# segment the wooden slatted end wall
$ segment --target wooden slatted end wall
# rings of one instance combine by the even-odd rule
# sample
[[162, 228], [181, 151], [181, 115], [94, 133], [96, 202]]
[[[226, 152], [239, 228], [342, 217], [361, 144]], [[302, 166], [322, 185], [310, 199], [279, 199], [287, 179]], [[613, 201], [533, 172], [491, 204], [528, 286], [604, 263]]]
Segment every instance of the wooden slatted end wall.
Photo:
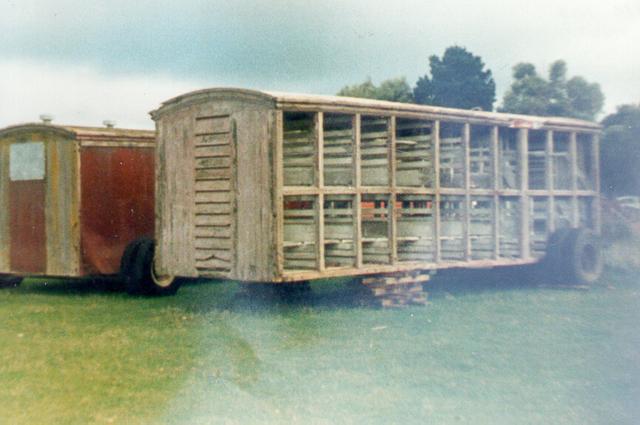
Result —
[[234, 192], [235, 149], [233, 144], [235, 128], [229, 115], [196, 117], [195, 146], [195, 245], [195, 262], [199, 275], [208, 276], [230, 275], [234, 262], [235, 219]]

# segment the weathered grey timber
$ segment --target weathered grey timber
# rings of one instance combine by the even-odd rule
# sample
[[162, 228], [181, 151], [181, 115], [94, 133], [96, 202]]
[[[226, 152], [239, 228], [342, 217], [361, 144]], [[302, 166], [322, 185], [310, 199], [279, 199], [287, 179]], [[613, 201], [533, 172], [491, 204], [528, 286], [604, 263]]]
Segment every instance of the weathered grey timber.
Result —
[[228, 278], [244, 281], [269, 282], [299, 281], [326, 277], [396, 273], [454, 267], [509, 265], [533, 263], [544, 254], [547, 236], [560, 227], [589, 227], [599, 232], [598, 186], [598, 124], [579, 120], [472, 111], [342, 97], [306, 95], [223, 88], [216, 88], [189, 93], [169, 100], [151, 114], [157, 125], [157, 165], [156, 274], [171, 276]]

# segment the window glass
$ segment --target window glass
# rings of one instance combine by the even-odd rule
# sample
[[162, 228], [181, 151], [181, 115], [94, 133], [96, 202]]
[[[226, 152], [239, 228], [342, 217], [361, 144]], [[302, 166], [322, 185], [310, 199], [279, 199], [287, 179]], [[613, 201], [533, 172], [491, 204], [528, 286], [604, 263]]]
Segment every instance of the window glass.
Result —
[[45, 167], [44, 142], [31, 142], [27, 143], [12, 144], [10, 147], [10, 180], [15, 181], [42, 180], [45, 176]]

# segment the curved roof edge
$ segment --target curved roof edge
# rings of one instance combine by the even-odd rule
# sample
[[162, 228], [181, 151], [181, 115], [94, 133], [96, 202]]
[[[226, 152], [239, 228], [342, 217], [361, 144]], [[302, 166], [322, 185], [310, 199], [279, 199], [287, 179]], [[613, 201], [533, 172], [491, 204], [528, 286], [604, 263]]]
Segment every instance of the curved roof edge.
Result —
[[7, 136], [13, 133], [23, 131], [46, 131], [54, 133], [58, 133], [66, 137], [75, 138], [76, 134], [72, 131], [63, 126], [54, 125], [50, 124], [36, 123], [25, 123], [13, 125], [0, 129], [0, 137]]
[[155, 140], [155, 132], [152, 130], [139, 130], [115, 128], [75, 126], [38, 123], [24, 123], [8, 126], [0, 130], [0, 137], [7, 136], [13, 133], [24, 131], [39, 131], [56, 133], [69, 138], [79, 140], [138, 140], [151, 141]]
[[268, 92], [250, 89], [231, 87], [215, 87], [213, 88], [202, 89], [189, 92], [183, 94], [169, 99], [161, 104], [159, 108], [153, 110], [149, 113], [154, 120], [166, 110], [179, 105], [187, 105], [200, 102], [216, 96], [226, 97], [226, 96], [266, 102], [274, 102], [278, 99]]
[[219, 87], [193, 91], [170, 99], [162, 103], [160, 107], [150, 113], [154, 119], [166, 109], [181, 104], [189, 104], [217, 96], [229, 96], [266, 101], [272, 101], [282, 107], [291, 106], [302, 106], [366, 108], [384, 112], [403, 112], [428, 114], [461, 119], [465, 118], [498, 122], [513, 126], [529, 126], [533, 128], [548, 126], [584, 128], [591, 130], [600, 130], [601, 126], [594, 122], [571, 118], [527, 115], [487, 111], [477, 111], [435, 106], [338, 96], [305, 94], [226, 87]]

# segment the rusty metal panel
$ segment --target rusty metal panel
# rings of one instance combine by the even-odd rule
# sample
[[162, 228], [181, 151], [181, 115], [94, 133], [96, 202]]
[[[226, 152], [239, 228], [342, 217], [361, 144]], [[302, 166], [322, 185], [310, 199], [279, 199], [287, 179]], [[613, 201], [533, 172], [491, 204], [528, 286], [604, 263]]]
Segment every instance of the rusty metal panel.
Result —
[[9, 145], [4, 143], [0, 143], [0, 206], [4, 207], [0, 207], [0, 272], [10, 272], [10, 261], [9, 248], [10, 244], [9, 231], [9, 209], [4, 206], [9, 205], [9, 188], [8, 184], [9, 178]]
[[83, 274], [113, 274], [118, 272], [121, 256], [127, 244], [138, 237], [145, 236], [154, 237], [154, 150], [149, 148], [117, 147], [83, 147], [80, 154], [81, 186], [81, 244]]
[[79, 234], [79, 200], [78, 161], [77, 143], [69, 139], [48, 140], [46, 147], [47, 157], [47, 180], [45, 196], [46, 214], [47, 268], [47, 274], [55, 276], [76, 276], [80, 275]]
[[46, 269], [46, 246], [45, 223], [45, 180], [40, 180], [9, 181], [10, 241], [10, 267], [12, 271], [27, 273], [44, 273]]

